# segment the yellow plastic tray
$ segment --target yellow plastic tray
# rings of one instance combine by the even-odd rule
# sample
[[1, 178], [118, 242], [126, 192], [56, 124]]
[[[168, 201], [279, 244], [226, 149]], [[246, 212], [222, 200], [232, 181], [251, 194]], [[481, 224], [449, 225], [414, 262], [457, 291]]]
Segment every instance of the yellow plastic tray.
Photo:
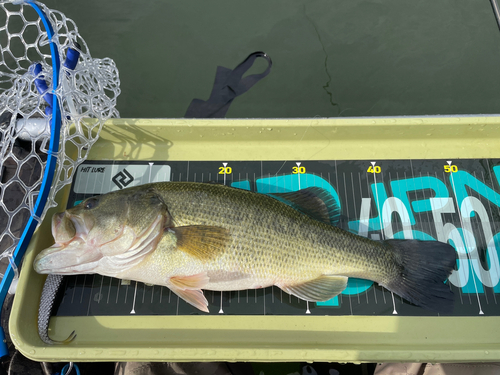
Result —
[[[37, 331], [37, 313], [40, 296], [45, 276], [36, 274], [31, 266], [36, 253], [51, 244], [50, 219], [55, 210], [51, 210], [34, 236], [25, 258], [10, 321], [10, 331], [13, 342], [24, 355], [38, 361], [326, 361], [353, 362], [412, 361], [439, 362], [478, 361], [500, 361], [500, 317], [451, 317], [351, 316], [130, 316], [56, 317], [51, 319], [50, 332], [52, 339], [64, 339], [74, 328], [79, 335], [72, 344], [61, 346], [47, 346], [39, 339]], [[311, 160], [420, 159], [500, 158], [500, 116], [464, 116], [460, 117], [418, 117], [329, 119], [256, 119], [230, 120], [146, 119], [142, 120], [124, 119], [108, 121], [89, 156], [91, 160]], [[69, 191], [68, 187], [58, 196], [63, 208]]]

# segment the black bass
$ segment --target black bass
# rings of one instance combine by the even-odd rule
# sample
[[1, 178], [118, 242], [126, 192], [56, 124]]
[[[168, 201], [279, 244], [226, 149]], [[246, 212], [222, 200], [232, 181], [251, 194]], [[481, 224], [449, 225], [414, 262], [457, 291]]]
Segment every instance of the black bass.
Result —
[[40, 273], [61, 275], [93, 273], [165, 286], [184, 300], [203, 311], [208, 312], [208, 303], [201, 290], [228, 291], [262, 288], [274, 285], [286, 292], [310, 302], [325, 301], [343, 292], [349, 277], [368, 279], [378, 283], [416, 305], [439, 312], [450, 313], [453, 307], [453, 293], [445, 282], [456, 264], [455, 251], [451, 245], [434, 241], [402, 240], [375, 241], [350, 233], [328, 223], [329, 219], [339, 213], [329, 192], [319, 188], [310, 188], [291, 193], [265, 195], [216, 184], [181, 182], [167, 182], [143, 185], [90, 198], [62, 213], [55, 214], [52, 220], [52, 232], [56, 244], [38, 254], [34, 263], [35, 270]]

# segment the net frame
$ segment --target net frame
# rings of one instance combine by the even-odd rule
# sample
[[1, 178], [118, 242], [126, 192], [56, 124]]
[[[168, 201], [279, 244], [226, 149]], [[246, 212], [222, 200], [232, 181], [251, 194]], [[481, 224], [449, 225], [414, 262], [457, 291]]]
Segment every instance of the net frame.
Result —
[[[56, 206], [55, 197], [58, 191], [71, 182], [78, 165], [85, 160], [91, 147], [97, 139], [105, 121], [111, 117], [120, 117], [115, 107], [120, 88], [118, 70], [112, 59], [93, 59], [85, 41], [79, 34], [76, 24], [62, 13], [35, 1], [12, 1], [0, 0], [0, 109], [0, 242], [0, 260], [8, 258], [9, 264], [0, 284], [0, 300], [2, 304], [12, 279], [18, 274], [17, 268], [37, 225], [43, 218], [49, 208]], [[35, 165], [38, 172], [30, 181], [23, 179], [23, 167]], [[9, 198], [15, 191], [20, 197], [13, 204]], [[71, 64], [70, 53], [76, 58], [76, 67]], [[5, 172], [8, 165], [12, 166], [11, 177]], [[26, 225], [18, 225], [29, 215]]]

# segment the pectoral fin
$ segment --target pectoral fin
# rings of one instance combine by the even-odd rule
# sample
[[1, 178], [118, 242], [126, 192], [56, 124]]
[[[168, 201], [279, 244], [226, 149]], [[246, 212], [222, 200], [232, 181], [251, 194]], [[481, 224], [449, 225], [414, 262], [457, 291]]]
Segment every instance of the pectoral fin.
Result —
[[206, 271], [198, 274], [186, 276], [174, 276], [169, 279], [169, 288], [177, 295], [188, 303], [201, 310], [208, 313], [209, 311], [207, 307], [208, 303], [201, 289], [205, 287], [209, 281]]
[[301, 284], [289, 285], [276, 285], [286, 292], [296, 296], [304, 300], [313, 302], [326, 301], [334, 297], [343, 291], [347, 285], [348, 278], [343, 276], [335, 276], [323, 275], [315, 279]]
[[195, 225], [193, 226], [185, 226], [169, 228], [168, 230], [174, 232], [177, 239], [176, 245], [178, 249], [202, 260], [209, 260], [214, 258], [224, 250], [230, 239], [230, 236], [228, 230], [224, 228], [213, 226]]

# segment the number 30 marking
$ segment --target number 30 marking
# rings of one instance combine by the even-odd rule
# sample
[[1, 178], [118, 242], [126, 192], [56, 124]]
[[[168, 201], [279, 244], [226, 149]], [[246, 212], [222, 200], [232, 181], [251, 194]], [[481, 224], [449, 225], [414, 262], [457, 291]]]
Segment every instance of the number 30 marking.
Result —
[[303, 166], [299, 166], [301, 167], [294, 166], [292, 169], [292, 173], [295, 174], [302, 174], [306, 173], [306, 168]]

